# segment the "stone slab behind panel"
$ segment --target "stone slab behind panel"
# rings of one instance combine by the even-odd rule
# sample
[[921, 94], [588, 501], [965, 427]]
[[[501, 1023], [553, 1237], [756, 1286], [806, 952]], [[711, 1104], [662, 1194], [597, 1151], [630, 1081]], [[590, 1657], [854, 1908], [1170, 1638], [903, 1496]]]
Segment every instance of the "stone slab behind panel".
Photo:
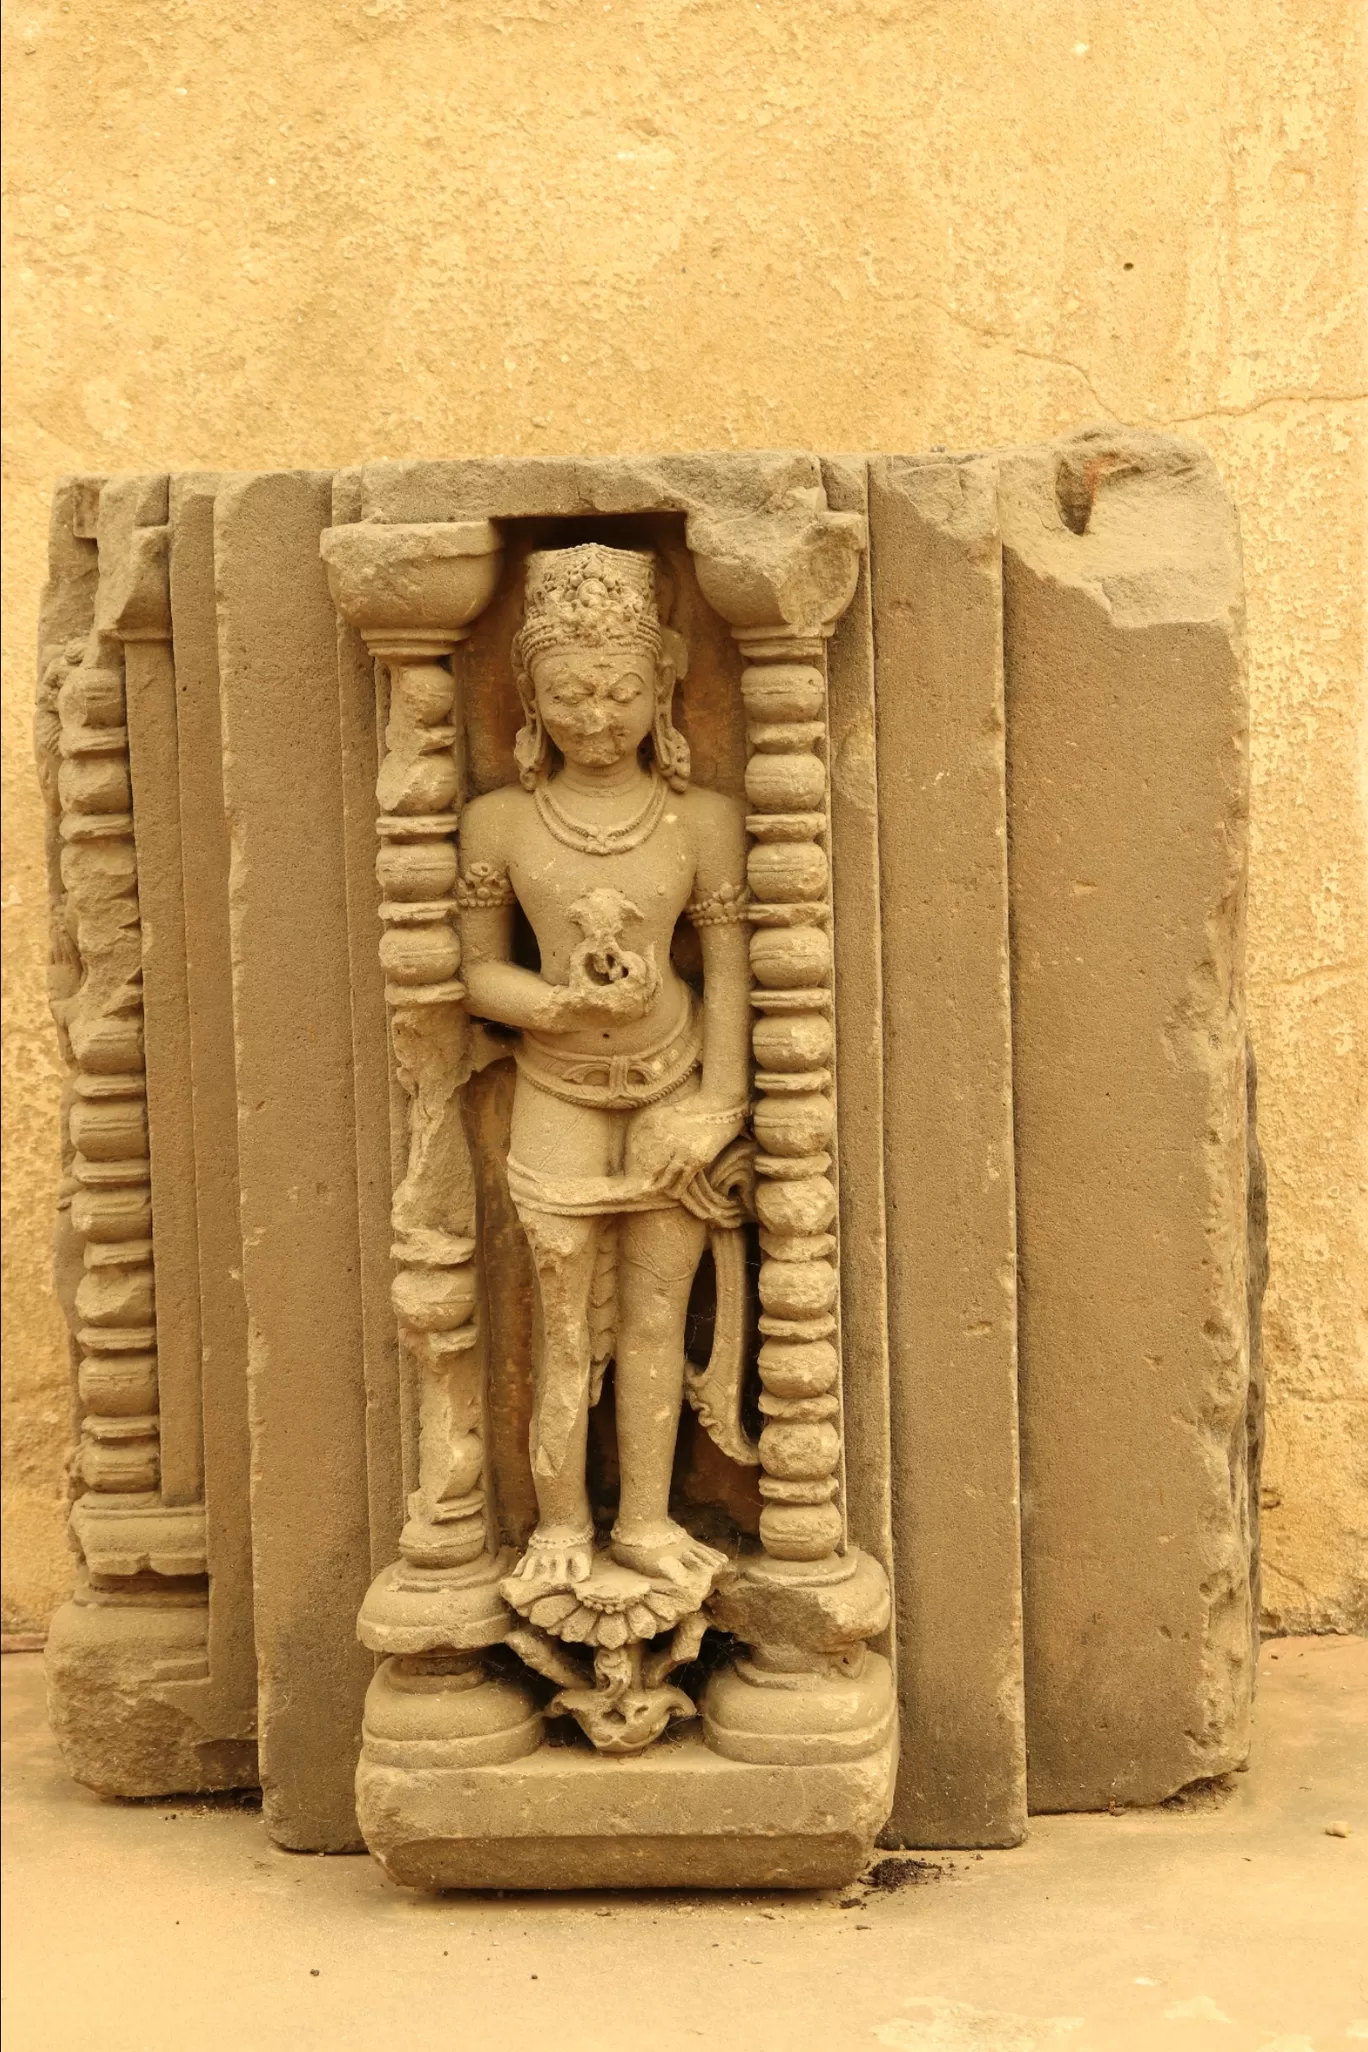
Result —
[[213, 541], [215, 476], [189, 473], [173, 480], [170, 498], [170, 572], [188, 1029], [193, 1105], [206, 1550], [209, 1576], [208, 1676], [176, 1685], [175, 1693], [191, 1712], [227, 1737], [248, 1741], [255, 1736], [257, 1679], [252, 1586], [246, 1306], [243, 1290], [228, 886], [230, 849], [224, 799]]
[[1016, 1135], [1027, 1705], [1032, 1809], [1065, 1810], [1160, 1801], [1186, 1782], [1236, 1767], [1247, 1754], [1252, 1666], [1247, 1482], [1246, 1126], [1243, 973], [1247, 774], [1239, 547], [1233, 511], [1210, 460], [1194, 443], [1104, 431], [1002, 459]]
[[230, 895], [244, 1275], [249, 1325], [253, 1556], [259, 1677], [259, 1738], [266, 1824], [277, 1842], [299, 1849], [339, 1851], [359, 1847], [352, 1790], [370, 1657], [355, 1641], [355, 1617], [370, 1576], [349, 986], [335, 624], [317, 543], [330, 518], [331, 481], [325, 473], [281, 473], [224, 482], [215, 507], [215, 546], [227, 809], [232, 848]]
[[[250, 1563], [218, 1555], [214, 1591], [205, 1587], [198, 1181], [192, 1076], [180, 778], [182, 764], [168, 590], [168, 490], [165, 476], [72, 479], [56, 496], [64, 534], [54, 534], [53, 578], [88, 601], [83, 621], [69, 600], [57, 602], [48, 617], [95, 629], [105, 664], [122, 643], [131, 798], [137, 834], [140, 1037], [146, 1066], [156, 1302], [160, 1487], [156, 1492], [86, 1493], [73, 1520], [86, 1559], [75, 1599], [58, 1613], [48, 1637], [47, 1666], [52, 1719], [76, 1778], [109, 1794], [146, 1795], [250, 1785], [255, 1780], [255, 1657], [250, 1634]], [[231, 1650], [216, 1629], [246, 1598], [249, 1624]], [[223, 819], [216, 716], [211, 752], [214, 815]], [[91, 592], [89, 572], [98, 539], [98, 588]]]
[[896, 1618], [903, 1749], [889, 1842], [912, 1846], [1012, 1845], [1024, 1835], [1026, 1811], [1017, 1459], [1016, 1288], [1000, 556], [994, 459], [883, 459], [871, 463], [871, 518], [884, 954], [883, 1035]]

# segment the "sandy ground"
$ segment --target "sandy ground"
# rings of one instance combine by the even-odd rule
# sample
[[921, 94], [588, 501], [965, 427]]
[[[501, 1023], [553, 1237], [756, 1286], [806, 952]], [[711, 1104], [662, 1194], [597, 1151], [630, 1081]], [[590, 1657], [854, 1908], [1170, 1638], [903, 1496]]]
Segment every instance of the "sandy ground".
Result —
[[415, 1896], [391, 1886], [367, 1857], [301, 1857], [271, 1847], [255, 1810], [224, 1802], [106, 1803], [67, 1781], [45, 1725], [39, 1655], [5, 1658], [6, 2052], [161, 2052], [161, 2048], [374, 2048], [390, 2041], [417, 2052], [673, 2052], [708, 2044], [718, 2052], [1048, 2052], [1322, 2052], [1368, 2042], [1368, 1639], [1292, 1639], [1264, 1648], [1255, 1765], [1229, 1787], [1159, 1811], [1035, 1819], [1028, 1845], [1005, 1853], [928, 1855], [907, 1886], [802, 1896]]

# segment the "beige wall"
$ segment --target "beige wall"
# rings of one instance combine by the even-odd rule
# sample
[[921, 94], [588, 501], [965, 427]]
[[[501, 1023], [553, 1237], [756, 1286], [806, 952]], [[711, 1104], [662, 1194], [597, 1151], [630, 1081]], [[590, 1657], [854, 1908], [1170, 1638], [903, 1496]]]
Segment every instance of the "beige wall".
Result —
[[1292, 1630], [1368, 1624], [1365, 1338], [1365, 864], [1363, 751], [1363, 336], [1353, 290], [1364, 270], [1352, 240], [1360, 7], [1349, 0], [247, 0], [12, 0], [8, 30], [10, 325], [5, 740], [7, 1623], [42, 1619], [66, 1586], [60, 1475], [68, 1404], [62, 1331], [45, 1279], [47, 1218], [56, 1157], [57, 1068], [41, 990], [45, 919], [38, 800], [27, 758], [32, 641], [51, 479], [62, 470], [339, 464], [367, 456], [788, 445], [905, 450], [1026, 440], [1104, 418], [1183, 429], [1212, 447], [1240, 506], [1247, 555], [1254, 775], [1250, 988], [1271, 1179], [1267, 1593], [1274, 1620]]

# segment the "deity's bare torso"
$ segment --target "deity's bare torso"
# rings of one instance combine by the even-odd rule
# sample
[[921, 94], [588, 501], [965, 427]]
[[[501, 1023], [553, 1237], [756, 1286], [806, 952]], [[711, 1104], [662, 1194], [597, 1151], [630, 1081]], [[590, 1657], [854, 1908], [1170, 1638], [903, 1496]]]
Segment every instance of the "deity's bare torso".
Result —
[[721, 794], [695, 788], [677, 795], [655, 777], [649, 780], [647, 804], [656, 815], [640, 842], [621, 851], [587, 852], [553, 833], [532, 796], [514, 787], [490, 794], [467, 810], [464, 834], [467, 864], [481, 858], [504, 871], [537, 941], [542, 979], [553, 986], [569, 984], [574, 954], [592, 934], [574, 912], [597, 894], [615, 893], [622, 903], [619, 933], [626, 950], [654, 964], [660, 980], [656, 996], [639, 1018], [565, 1026], [556, 1035], [565, 1047], [589, 1051], [611, 1042], [622, 1053], [650, 1043], [679, 1011], [688, 991], [670, 959], [677, 921], [691, 903], [706, 901], [725, 883], [739, 884], [736, 859], [742, 829], [739, 804]]

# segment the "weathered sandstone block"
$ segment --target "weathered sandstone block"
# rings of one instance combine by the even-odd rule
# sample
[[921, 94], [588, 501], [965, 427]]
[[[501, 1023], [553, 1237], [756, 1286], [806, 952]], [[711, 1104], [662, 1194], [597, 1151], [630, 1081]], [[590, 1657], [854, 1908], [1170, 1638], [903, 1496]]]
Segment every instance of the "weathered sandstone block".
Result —
[[413, 1886], [832, 1885], [853, 1876], [873, 1846], [1014, 1844], [1031, 1809], [1152, 1800], [1239, 1761], [1247, 1736], [1258, 1259], [1246, 1259], [1247, 1126], [1241, 956], [1244, 804], [1238, 560], [1230, 511], [1201, 452], [1164, 439], [1090, 434], [1044, 450], [909, 459], [783, 454], [377, 464], [337, 473], [69, 481], [57, 498], [40, 667], [38, 752], [51, 813], [54, 1011], [70, 1062], [56, 1256], [83, 1421], [71, 1525], [83, 1574], [49, 1647], [54, 1720], [75, 1773], [112, 1794], [243, 1784], [259, 1771], [271, 1835], [296, 1849], [370, 1849]]
[[252, 1590], [246, 1303], [243, 1288], [228, 887], [230, 854], [224, 795], [213, 539], [214, 477], [192, 475], [173, 479], [170, 497], [170, 570], [186, 984], [195, 1159], [195, 1210], [199, 1281], [198, 1317], [207, 1563], [210, 1581], [208, 1674], [201, 1683], [181, 1685], [181, 1701], [192, 1688], [209, 1701], [224, 1730], [255, 1741], [257, 1676]]
[[239, 1163], [252, 1448], [251, 1505], [262, 1788], [268, 1829], [279, 1842], [301, 1849], [342, 1850], [359, 1845], [352, 1794], [362, 1702], [372, 1663], [354, 1639], [354, 1618], [369, 1572], [346, 912], [343, 863], [335, 622], [316, 550], [330, 513], [331, 480], [317, 472], [222, 480], [216, 497], [214, 538], [226, 812], [232, 852], [229, 884]]
[[1100, 431], [1003, 460], [1001, 493], [1010, 806], [1014, 1085], [1021, 1256], [1020, 1317], [1027, 1705], [1033, 1808], [1053, 1810], [1158, 1801], [1188, 1781], [1238, 1766], [1248, 1747], [1252, 1657], [1247, 1445], [1246, 1106], [1243, 976], [1247, 779], [1239, 545], [1232, 511], [1208, 457], [1190, 442]]
[[256, 1778], [251, 1646], [229, 1628], [251, 1586], [241, 1557], [213, 1547], [206, 1526], [201, 1394], [198, 1191], [201, 1166], [192, 1114], [181, 830], [180, 743], [171, 650], [167, 479], [71, 480], [57, 495], [40, 649], [37, 742], [50, 811], [51, 1001], [72, 1074], [64, 1118], [64, 1180], [56, 1243], [58, 1288], [71, 1325], [83, 1443], [73, 1461], [72, 1537], [80, 1560], [76, 1598], [55, 1619], [47, 1648], [54, 1725], [76, 1777], [108, 1793], [141, 1794], [250, 1785]]
[[883, 1035], [898, 1659], [905, 1747], [890, 1830], [894, 1843], [920, 1846], [1015, 1843], [1025, 1833], [1026, 1801], [1017, 1455], [1016, 1258], [1000, 548], [995, 459], [884, 459], [870, 467], [878, 716], [881, 884], [884, 913]]

